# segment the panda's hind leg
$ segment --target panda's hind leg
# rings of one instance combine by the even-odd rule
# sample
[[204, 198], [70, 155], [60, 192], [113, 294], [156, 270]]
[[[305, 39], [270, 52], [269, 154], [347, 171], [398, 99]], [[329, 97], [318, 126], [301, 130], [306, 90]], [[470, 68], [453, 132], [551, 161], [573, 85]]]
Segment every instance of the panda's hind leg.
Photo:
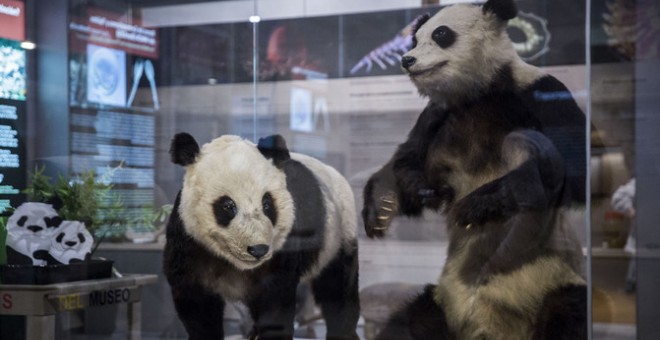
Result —
[[566, 285], [558, 288], [548, 294], [545, 298], [537, 319], [537, 323], [533, 339], [539, 339], [576, 340], [587, 339], [587, 287], [584, 285]]
[[359, 300], [358, 273], [358, 262], [357, 245], [356, 241], [352, 246], [341, 249], [338, 254], [321, 272], [312, 282], [312, 289], [316, 303], [320, 306], [327, 328], [326, 339], [359, 339], [356, 330], [360, 313]]
[[435, 285], [427, 285], [422, 293], [393, 313], [386, 322], [384, 327], [381, 329], [376, 337], [377, 340], [438, 340], [449, 339], [449, 333], [445, 315], [442, 307], [437, 304], [433, 298]]

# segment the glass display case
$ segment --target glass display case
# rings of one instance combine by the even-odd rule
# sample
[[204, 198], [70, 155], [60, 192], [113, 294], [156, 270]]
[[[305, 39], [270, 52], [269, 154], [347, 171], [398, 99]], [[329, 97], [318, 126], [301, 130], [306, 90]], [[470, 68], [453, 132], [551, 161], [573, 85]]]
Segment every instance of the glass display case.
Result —
[[[443, 0], [366, 1], [214, 0], [0, 0], [0, 132], [0, 210], [2, 214], [0, 246], [11, 236], [9, 217], [26, 201], [54, 204], [63, 220], [83, 221], [93, 241], [87, 257], [112, 261], [112, 272], [94, 280], [130, 279], [134, 274], [143, 279], [129, 300], [110, 292], [114, 302], [101, 304], [88, 290], [67, 301], [72, 308], [58, 308], [52, 294], [54, 319], [42, 332], [57, 339], [110, 339], [114, 338], [183, 339], [189, 336], [177, 312], [166, 273], [173, 260], [167, 256], [168, 220], [193, 220], [176, 199], [194, 171], [209, 176], [208, 190], [215, 190], [213, 179], [224, 171], [190, 170], [195, 162], [214, 150], [204, 145], [223, 135], [232, 135], [257, 144], [267, 136], [281, 135], [290, 153], [312, 157], [336, 170], [350, 189], [351, 214], [354, 219], [360, 311], [355, 333], [362, 339], [373, 339], [385, 327], [391, 314], [423, 292], [426, 285], [437, 283], [457, 245], [452, 205], [464, 198], [465, 177], [450, 177], [451, 195], [440, 203], [430, 203], [442, 195], [437, 184], [428, 198], [420, 193], [420, 211], [410, 212], [399, 191], [400, 214], [392, 219], [383, 237], [373, 238], [368, 222], [369, 180], [416, 136], [423, 112], [433, 111], [434, 93], [426, 91], [401, 58], [414, 48], [445, 44], [426, 25], [421, 18], [456, 4], [482, 5], [487, 1]], [[540, 131], [555, 146], [572, 172], [578, 166], [578, 200], [542, 209], [562, 212], [561, 224], [576, 236], [584, 266], [586, 335], [591, 339], [654, 339], [659, 337], [657, 283], [660, 278], [658, 212], [658, 157], [660, 42], [660, 6], [651, 0], [516, 1], [517, 16], [504, 19], [497, 4], [482, 12], [490, 20], [500, 19], [515, 57], [482, 41], [485, 59], [509, 58], [492, 100], [501, 111], [505, 95], [515, 93], [511, 111], [521, 111], [526, 92], [540, 74], [552, 76], [566, 87], [527, 91], [536, 103], [574, 100], [586, 123], [578, 132], [582, 142], [569, 141], [575, 127], [566, 122], [515, 122], [526, 129]], [[296, 290], [294, 334], [295, 338], [325, 338], [327, 328], [314, 293], [316, 284], [304, 283]], [[29, 330], [33, 322], [13, 311], [21, 296], [5, 278], [0, 287], [0, 339], [35, 338]], [[224, 325], [225, 338], [246, 338], [255, 327], [251, 306], [228, 298], [217, 321]], [[453, 95], [438, 101], [438, 112], [470, 111], [471, 99], [492, 88], [471, 89], [454, 80], [448, 88], [461, 88], [469, 104], [451, 106]], [[494, 220], [514, 220], [504, 200], [528, 185], [517, 178], [501, 189], [509, 194], [493, 199]], [[487, 163], [505, 147], [493, 144], [473, 167], [480, 170], [495, 164], [507, 169], [483, 183], [498, 180], [519, 165]], [[324, 216], [330, 189], [338, 183], [321, 183], [325, 206], [307, 213], [294, 192], [296, 219]], [[440, 157], [425, 151], [435, 139], [410, 148], [421, 164], [420, 181], [431, 181], [426, 157]], [[491, 59], [485, 60], [478, 73], [471, 64], [455, 71], [467, 78], [490, 77]], [[552, 238], [541, 244], [542, 229], [520, 243], [543, 254]], [[311, 190], [303, 175], [286, 172], [289, 192], [295, 185]], [[185, 132], [192, 135], [202, 149], [176, 144], [175, 135]], [[460, 44], [475, 38], [476, 33], [450, 30]], [[536, 203], [519, 203], [511, 212], [536, 211]], [[467, 158], [471, 150], [452, 150], [452, 162]], [[564, 108], [552, 107], [548, 117], [564, 117]], [[277, 143], [269, 156], [276, 166], [281, 145]], [[468, 142], [488, 138], [466, 130]], [[9, 263], [5, 246], [0, 253], [0, 266]], [[465, 49], [465, 61], [481, 52]], [[213, 205], [215, 219], [226, 205]], [[432, 133], [449, 123], [435, 121]], [[533, 72], [513, 60], [520, 60], [536, 68]], [[406, 191], [399, 177], [396, 190]], [[514, 256], [502, 268], [522, 259]], [[326, 232], [321, 239], [339, 237]], [[192, 198], [181, 193], [185, 205]]]

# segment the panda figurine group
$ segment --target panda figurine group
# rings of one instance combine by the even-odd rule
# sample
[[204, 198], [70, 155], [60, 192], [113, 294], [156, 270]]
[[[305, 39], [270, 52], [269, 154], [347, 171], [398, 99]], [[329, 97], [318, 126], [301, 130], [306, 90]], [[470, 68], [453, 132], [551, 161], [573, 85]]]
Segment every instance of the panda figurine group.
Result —
[[36, 202], [26, 202], [17, 207], [7, 221], [7, 255], [9, 264], [42, 266], [49, 265], [69, 264], [89, 260], [91, 256], [91, 251], [94, 241], [90, 233], [82, 222], [63, 220], [51, 204]]
[[191, 339], [223, 339], [223, 311], [227, 301], [241, 301], [248, 307], [255, 326], [251, 338], [266, 339], [292, 338], [297, 286], [303, 282], [310, 282], [315, 302], [319, 304], [327, 326], [327, 337], [335, 339], [357, 339], [356, 330], [359, 314], [356, 208], [352, 191], [348, 183], [336, 170], [308, 156], [289, 152], [283, 138], [278, 135], [261, 139], [257, 145], [236, 136], [223, 135], [200, 148], [192, 135], [181, 133], [174, 136], [170, 151], [173, 162], [185, 168], [183, 186], [177, 198], [168, 224], [164, 260], [164, 271], [170, 285], [176, 310]]
[[[489, 0], [481, 6], [459, 4], [442, 8], [436, 15], [419, 18], [413, 33], [413, 47], [401, 59], [402, 68], [428, 102], [405, 142], [400, 145], [388, 163], [370, 177], [363, 191], [362, 217], [368, 237], [383, 237], [393, 219], [401, 215], [417, 217], [427, 208], [446, 215], [449, 239], [448, 256], [438, 282], [394, 313], [377, 338], [386, 339], [586, 339], [587, 294], [582, 250], [565, 212], [576, 204], [583, 204], [586, 174], [585, 117], [564, 85], [554, 77], [520, 60], [505, 32], [508, 21], [518, 15], [514, 0]], [[174, 137], [170, 151], [173, 162], [185, 168], [183, 187], [177, 197], [167, 230], [164, 269], [178, 314], [191, 339], [221, 339], [224, 334], [222, 319], [226, 301], [243, 301], [255, 323], [251, 339], [292, 339], [296, 285], [309, 280], [327, 325], [327, 338], [355, 338], [359, 313], [357, 239], [353, 194], [345, 179], [333, 169], [312, 158], [289, 152], [282, 136], [269, 136], [254, 144], [235, 136], [221, 136], [200, 148], [193, 136], [182, 132]]]

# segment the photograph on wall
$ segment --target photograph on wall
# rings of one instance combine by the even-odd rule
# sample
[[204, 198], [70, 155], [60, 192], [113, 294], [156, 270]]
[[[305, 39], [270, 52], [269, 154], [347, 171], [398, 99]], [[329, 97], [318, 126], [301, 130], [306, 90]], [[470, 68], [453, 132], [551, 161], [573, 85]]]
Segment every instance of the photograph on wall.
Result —
[[532, 65], [541, 67], [548, 66], [585, 64], [586, 43], [584, 33], [586, 11], [584, 2], [568, 0], [556, 0], [551, 7], [542, 2], [526, 0], [516, 2], [519, 11], [518, 16], [509, 22], [508, 32], [520, 57]]
[[[258, 22], [258, 79], [262, 81], [297, 80], [306, 80], [336, 78], [338, 74], [339, 37], [339, 21], [337, 16], [321, 17], [264, 21]], [[254, 60], [253, 58], [252, 23], [245, 24], [236, 24], [236, 51], [237, 55], [236, 76], [236, 81], [252, 81]]]
[[89, 44], [87, 48], [87, 101], [96, 103], [122, 107], [126, 106], [126, 53], [123, 51]]
[[412, 47], [412, 31], [417, 17], [424, 13], [434, 14], [438, 9], [436, 6], [427, 8], [345, 15], [343, 21], [342, 32], [343, 42], [343, 77], [358, 77], [403, 74], [400, 67], [400, 57]]
[[26, 52], [20, 46], [18, 42], [4, 39], [0, 39], [0, 98], [19, 100], [25, 100], [27, 88], [26, 67]]

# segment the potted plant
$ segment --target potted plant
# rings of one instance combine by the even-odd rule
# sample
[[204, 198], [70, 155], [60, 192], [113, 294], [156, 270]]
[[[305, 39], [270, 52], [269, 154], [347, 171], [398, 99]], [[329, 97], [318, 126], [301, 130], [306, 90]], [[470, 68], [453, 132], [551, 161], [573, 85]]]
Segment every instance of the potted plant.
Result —
[[127, 221], [125, 217], [123, 201], [121, 197], [111, 191], [113, 187], [109, 180], [121, 166], [108, 169], [105, 174], [98, 179], [94, 170], [90, 170], [72, 178], [67, 178], [60, 174], [55, 181], [44, 174], [45, 166], [36, 166], [34, 172], [30, 174], [30, 185], [22, 192], [28, 195], [28, 200], [53, 204], [57, 208], [59, 216], [66, 220], [83, 221], [90, 232], [98, 239], [108, 238], [114, 240], [123, 238], [123, 227]]

